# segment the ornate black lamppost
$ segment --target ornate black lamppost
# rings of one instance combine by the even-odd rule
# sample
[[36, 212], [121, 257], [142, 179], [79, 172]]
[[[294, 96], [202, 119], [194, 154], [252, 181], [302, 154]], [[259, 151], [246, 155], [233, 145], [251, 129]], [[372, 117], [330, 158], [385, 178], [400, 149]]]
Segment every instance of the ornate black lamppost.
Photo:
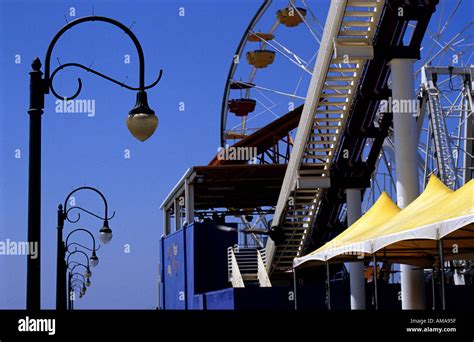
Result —
[[[74, 20], [63, 27], [54, 37], [48, 47], [45, 59], [44, 77], [41, 68], [41, 62], [39, 58], [35, 58], [32, 64], [32, 70], [30, 74], [30, 103], [28, 112], [30, 117], [29, 150], [28, 210], [28, 243], [37, 243], [38, 251], [37, 258], [27, 257], [27, 296], [26, 301], [28, 310], [40, 310], [40, 292], [41, 236], [41, 119], [44, 108], [44, 97], [51, 91], [53, 95], [62, 100], [71, 100], [78, 96], [82, 88], [82, 80], [78, 78], [78, 88], [75, 94], [69, 98], [58, 95], [53, 86], [53, 79], [57, 72], [67, 67], [78, 67], [128, 89], [137, 91], [136, 102], [134, 107], [129, 113], [126, 120], [128, 129], [138, 140], [145, 141], [154, 133], [158, 124], [158, 120], [153, 110], [148, 106], [146, 90], [155, 86], [159, 81], [162, 74], [161, 69], [157, 80], [149, 85], [145, 86], [145, 66], [143, 50], [137, 38], [129, 28], [114, 19], [98, 16], [88, 16]], [[82, 23], [95, 21], [108, 23], [120, 29], [128, 35], [135, 45], [139, 60], [139, 87], [132, 87], [83, 65], [76, 63], [65, 63], [52, 72], [50, 70], [52, 52], [59, 38], [69, 29]]]

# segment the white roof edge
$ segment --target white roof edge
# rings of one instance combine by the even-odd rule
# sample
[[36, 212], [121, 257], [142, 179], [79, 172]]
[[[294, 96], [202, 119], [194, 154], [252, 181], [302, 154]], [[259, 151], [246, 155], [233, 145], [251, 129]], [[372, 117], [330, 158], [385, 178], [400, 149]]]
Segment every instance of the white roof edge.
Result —
[[180, 179], [168, 194], [161, 204], [159, 209], [163, 210], [167, 203], [174, 198], [174, 197], [180, 188], [184, 185], [185, 179], [189, 177], [192, 173], [193, 172], [193, 168], [188, 168], [181, 178]]

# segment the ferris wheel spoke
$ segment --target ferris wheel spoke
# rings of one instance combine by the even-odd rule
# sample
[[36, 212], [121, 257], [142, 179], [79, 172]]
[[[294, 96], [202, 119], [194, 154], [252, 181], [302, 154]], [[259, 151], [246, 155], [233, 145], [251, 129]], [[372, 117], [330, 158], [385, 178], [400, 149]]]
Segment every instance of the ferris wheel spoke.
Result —
[[238, 81], [233, 80], [234, 83], [236, 84], [240, 84], [245, 86], [249, 86], [251, 85], [253, 89], [257, 89], [274, 93], [280, 95], [298, 99], [305, 100], [305, 97], [296, 95], [296, 90], [294, 94], [288, 93], [281, 91], [276, 90], [269, 88], [264, 87], [254, 84]]
[[[301, 61], [305, 62], [302, 58], [293, 53], [287, 48], [282, 44], [274, 40], [277, 44], [279, 46], [286, 51], [288, 51], [288, 54], [287, 54], [282, 51], [278, 47], [261, 37], [257, 35], [259, 39], [263, 41], [267, 45], [271, 47], [277, 52], [281, 55], [288, 59], [291, 62], [300, 68], [305, 71], [310, 75], [313, 73], [309, 70], [307, 68]], [[288, 55], [289, 54], [293, 56], [295, 59], [292, 58]]]
[[458, 1], [455, 7], [446, 21], [444, 25], [440, 31], [439, 30], [439, 34], [441, 34], [445, 31], [449, 24], [451, 20], [455, 14], [460, 5], [462, 1], [463, 0], [458, 0]]
[[305, 26], [308, 30], [312, 36], [318, 43], [319, 44], [321, 44], [321, 40], [311, 28], [304, 17], [300, 12], [293, 2], [290, 2], [291, 5], [303, 22]]
[[[452, 43], [465, 32], [469, 29], [473, 22], [468, 23], [464, 28], [448, 41], [445, 45], [423, 64], [429, 64], [434, 60], [440, 55], [445, 52], [445, 51], [450, 45]], [[415, 75], [415, 76], [419, 74], [421, 71], [421, 66], [417, 71]]]
[[277, 105], [276, 104], [275, 101], [274, 101], [264, 94], [263, 93], [262, 91], [258, 90], [256, 91], [265, 99], [273, 106]]
[[440, 12], [438, 23], [437, 30], [438, 35], [440, 31], [441, 31], [444, 13], [446, 1], [444, 0], [442, 0], [441, 3], [441, 8], [439, 14]]
[[306, 0], [302, 0], [302, 2], [305, 7], [305, 8], [310, 14], [312, 18], [318, 25], [321, 31], [321, 36], [324, 29], [324, 27], [321, 22], [314, 13], [311, 8], [307, 5]]
[[305, 60], [294, 53], [285, 46], [277, 41], [275, 38], [273, 41], [288, 54], [292, 56], [299, 64], [305, 64], [306, 66], [307, 62]]

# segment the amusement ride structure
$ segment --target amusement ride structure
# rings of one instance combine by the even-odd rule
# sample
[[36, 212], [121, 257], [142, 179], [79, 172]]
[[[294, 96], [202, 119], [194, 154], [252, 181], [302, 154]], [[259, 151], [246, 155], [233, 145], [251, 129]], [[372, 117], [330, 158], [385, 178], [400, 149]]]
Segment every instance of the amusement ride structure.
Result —
[[[328, 10], [325, 24], [317, 18], [317, 1], [291, 0], [283, 8], [281, 2], [264, 1], [250, 22], [236, 49], [226, 81], [222, 103], [220, 141], [223, 153], [218, 153], [207, 165], [190, 168], [163, 201], [164, 221], [164, 239], [194, 222], [206, 224], [225, 235], [237, 234], [236, 242], [227, 247], [226, 269], [229, 285], [234, 288], [265, 287], [291, 283], [294, 277], [293, 260], [316, 249], [342, 232], [368, 209], [384, 191], [403, 209], [423, 190], [431, 175], [435, 175], [448, 187], [455, 190], [472, 180], [473, 169], [473, 138], [472, 21], [459, 11], [462, 0], [386, 0], [333, 0]], [[398, 269], [388, 264], [391, 273], [401, 273], [402, 308], [422, 308], [419, 282], [423, 280], [423, 269], [405, 265]], [[178, 254], [169, 250], [162, 244], [160, 296], [162, 309], [171, 306], [163, 304], [167, 289], [166, 278], [174, 273], [168, 262]], [[357, 274], [363, 274], [364, 263], [351, 265], [351, 292], [356, 293]], [[472, 263], [466, 260], [457, 264], [467, 273]], [[331, 268], [333, 277], [338, 271], [347, 274], [346, 267]], [[352, 308], [364, 308], [354, 300]], [[191, 258], [186, 251], [185, 264]], [[195, 264], [197, 248], [194, 244]]]

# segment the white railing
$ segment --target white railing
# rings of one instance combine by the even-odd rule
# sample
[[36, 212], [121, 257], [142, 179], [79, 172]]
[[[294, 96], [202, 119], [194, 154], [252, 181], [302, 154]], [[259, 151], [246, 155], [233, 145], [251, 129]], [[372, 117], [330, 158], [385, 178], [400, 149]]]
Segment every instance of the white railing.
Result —
[[257, 249], [258, 267], [258, 274], [257, 274], [260, 286], [261, 287], [270, 287], [272, 286], [266, 269], [266, 253], [264, 249]]
[[234, 248], [229, 246], [228, 251], [228, 278], [234, 288], [241, 288], [245, 287], [243, 279], [241, 274], [239, 268], [236, 257], [235, 258]]

